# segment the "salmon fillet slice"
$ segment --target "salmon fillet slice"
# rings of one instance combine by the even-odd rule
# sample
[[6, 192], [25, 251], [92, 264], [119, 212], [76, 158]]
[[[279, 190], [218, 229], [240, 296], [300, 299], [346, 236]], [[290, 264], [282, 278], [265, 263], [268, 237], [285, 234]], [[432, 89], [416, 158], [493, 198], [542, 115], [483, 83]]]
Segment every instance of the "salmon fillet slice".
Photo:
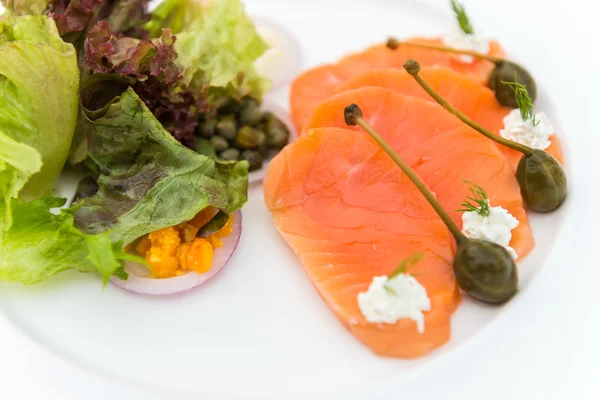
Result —
[[[513, 236], [510, 244], [521, 258], [527, 255], [534, 246], [534, 240], [518, 184], [511, 168], [506, 159], [493, 142], [468, 127], [437, 104], [418, 98], [400, 94], [388, 89], [375, 87], [366, 87], [337, 94], [320, 104], [306, 125], [306, 129], [333, 127], [346, 128], [343, 110], [349, 104], [356, 103], [363, 111], [364, 119], [373, 126], [420, 176], [435, 194], [442, 205], [461, 229], [462, 223], [461, 203], [469, 196], [469, 186], [463, 180], [469, 180], [481, 186], [487, 192], [492, 206], [502, 206], [521, 222], [512, 232]], [[352, 130], [361, 130], [357, 126]]]
[[[439, 51], [412, 46], [402, 45], [392, 51], [383, 44], [379, 44], [368, 48], [364, 51], [348, 55], [335, 64], [325, 65], [309, 70], [298, 76], [291, 85], [290, 100], [291, 115], [298, 131], [302, 131], [306, 122], [318, 104], [336, 92], [335, 88], [352, 77], [375, 68], [394, 68], [401, 69], [406, 60], [410, 58], [417, 60], [422, 66], [441, 66], [450, 68], [473, 79], [483, 85], [487, 84], [489, 76], [494, 67], [493, 63], [485, 60], [475, 60], [471, 63], [466, 63], [460, 60], [456, 55]], [[504, 53], [498, 42], [491, 41], [489, 55], [503, 57]], [[441, 39], [414, 38], [409, 41], [430, 44], [443, 45]]]
[[[493, 91], [471, 78], [448, 68], [438, 67], [425, 67], [420, 69], [420, 74], [426, 82], [447, 101], [470, 118], [487, 129], [499, 135], [504, 126], [503, 120], [513, 110], [498, 104]], [[405, 95], [418, 97], [434, 102], [431, 98], [412, 76], [402, 69], [392, 68], [374, 69], [355, 76], [336, 87], [334, 92], [338, 93], [363, 87], [373, 86], [386, 88]], [[515, 172], [522, 155], [521, 153], [502, 145], [497, 144], [500, 151], [504, 154], [512, 168]], [[562, 147], [556, 135], [552, 135], [551, 145], [545, 150], [563, 164]]]
[[[365, 133], [336, 128], [311, 130], [284, 149], [270, 162], [264, 182], [265, 202], [273, 217], [276, 227], [298, 257], [314, 285], [326, 303], [342, 323], [363, 343], [378, 355], [407, 358], [420, 357], [450, 340], [450, 318], [460, 301], [460, 295], [452, 270], [452, 240], [446, 228], [430, 206], [412, 183], [383, 151]], [[357, 302], [358, 294], [367, 290], [374, 276], [389, 275], [401, 260], [418, 251], [425, 253], [425, 258], [410, 271], [427, 290], [431, 303], [431, 311], [425, 313], [425, 331], [419, 334], [415, 321], [403, 318], [394, 324], [370, 323], [362, 315]]]

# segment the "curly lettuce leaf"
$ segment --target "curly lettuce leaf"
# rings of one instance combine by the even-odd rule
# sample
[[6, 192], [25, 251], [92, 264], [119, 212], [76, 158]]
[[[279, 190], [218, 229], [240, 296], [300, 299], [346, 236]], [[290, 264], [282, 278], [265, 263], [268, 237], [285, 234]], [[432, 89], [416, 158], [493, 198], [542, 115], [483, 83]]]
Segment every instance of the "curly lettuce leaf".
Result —
[[97, 194], [80, 201], [74, 213], [76, 224], [85, 234], [97, 234], [108, 233], [113, 241], [120, 241], [127, 244], [147, 233], [190, 220], [200, 211], [209, 206], [215, 207], [228, 214], [238, 210], [247, 200], [248, 179], [247, 174], [248, 165], [246, 161], [234, 163], [217, 162], [210, 158], [196, 153], [183, 146], [169, 134], [140, 99], [132, 88], [128, 88], [119, 98], [112, 101], [104, 109], [104, 114], [87, 110], [86, 141], [88, 145], [88, 154], [100, 171]]
[[19, 194], [29, 198], [36, 198], [53, 188], [67, 158], [77, 119], [79, 74], [74, 47], [62, 41], [52, 20], [42, 15], [36, 16], [12, 17], [0, 19], [0, 189], [0, 196], [6, 200]]
[[[202, 90], [192, 90], [182, 84], [183, 70], [176, 62], [178, 55], [175, 50], [174, 45], [176, 38], [168, 29], [162, 29], [160, 38], [152, 40], [148, 39], [141, 40], [114, 34], [108, 22], [102, 20], [89, 32], [85, 41], [84, 66], [94, 72], [82, 83], [81, 96], [83, 102], [91, 88], [95, 92], [109, 90], [119, 80], [127, 79], [138, 95], [150, 109], [154, 115], [177, 140], [189, 148], [194, 148], [196, 139], [195, 132], [198, 123], [198, 112], [207, 108], [206, 96]], [[102, 76], [98, 78], [99, 73], [109, 74], [113, 77]], [[100, 78], [103, 82], [100, 88], [96, 91]]]
[[39, 199], [28, 202], [18, 199], [13, 200], [10, 212], [12, 221], [10, 225], [0, 223], [0, 281], [14, 281], [29, 285], [42, 281], [62, 271], [73, 269], [83, 272], [98, 272], [102, 277], [105, 284], [113, 274], [122, 275], [125, 260], [140, 261], [124, 252], [122, 243], [112, 241], [108, 234], [92, 235], [84, 234], [74, 226], [73, 210], [64, 210], [59, 214], [53, 214], [50, 209], [63, 206], [66, 200], [47, 195]]
[[236, 91], [243, 95], [250, 94], [259, 98], [270, 87], [270, 81], [258, 74], [253, 63], [269, 48], [257, 32], [251, 19], [246, 14], [241, 0], [213, 0], [203, 9], [200, 2], [193, 0], [168, 0], [153, 12], [151, 21], [146, 25], [151, 33], [158, 34], [158, 28], [171, 28], [178, 37], [174, 47], [179, 55], [178, 62], [184, 67], [184, 84], [199, 88], [208, 86], [214, 92], [213, 99], [217, 93], [222, 94], [224, 89], [227, 94]]
[[106, 21], [99, 21], [88, 33], [84, 45], [84, 54], [83, 65], [94, 72], [115, 73], [134, 78], [141, 81], [145, 81], [151, 76], [159, 78], [166, 84], [172, 84], [181, 79], [182, 68], [174, 62], [178, 55], [174, 48], [175, 36], [167, 29], [163, 30], [160, 38], [155, 40], [145, 39], [141, 40], [125, 36], [115, 35], [111, 29], [111, 25]]

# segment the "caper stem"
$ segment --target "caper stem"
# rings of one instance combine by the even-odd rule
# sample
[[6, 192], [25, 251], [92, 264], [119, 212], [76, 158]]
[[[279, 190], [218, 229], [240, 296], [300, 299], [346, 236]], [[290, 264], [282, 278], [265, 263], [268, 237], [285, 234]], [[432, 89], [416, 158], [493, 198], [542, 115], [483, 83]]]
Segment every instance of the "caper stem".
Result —
[[533, 150], [527, 146], [504, 138], [486, 129], [468, 117], [448, 102], [431, 87], [419, 74], [420, 67], [417, 61], [408, 59], [404, 65], [405, 69], [432, 98], [445, 109], [455, 116], [460, 120], [472, 128], [488, 138], [500, 144], [518, 151], [526, 155], [530, 155]]
[[450, 53], [453, 53], [467, 55], [477, 58], [484, 59], [493, 63], [498, 64], [505, 61], [505, 60], [499, 57], [492, 56], [482, 53], [475, 51], [455, 48], [446, 46], [415, 42], [407, 41], [399, 41], [393, 38], [389, 38], [387, 44], [387, 48], [394, 49], [401, 45], [413, 46]]
[[453, 235], [457, 243], [462, 243], [468, 239], [462, 233], [426, 185], [414, 170], [410, 167], [372, 126], [358, 115], [355, 115], [353, 121], [371, 136], [392, 159], [410, 179], [431, 205]]

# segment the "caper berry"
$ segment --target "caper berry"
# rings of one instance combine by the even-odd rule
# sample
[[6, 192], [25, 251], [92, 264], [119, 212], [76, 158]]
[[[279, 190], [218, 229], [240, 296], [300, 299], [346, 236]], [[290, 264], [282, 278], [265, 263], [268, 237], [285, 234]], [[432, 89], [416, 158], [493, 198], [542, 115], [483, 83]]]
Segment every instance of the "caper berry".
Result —
[[518, 82], [525, 86], [533, 102], [535, 102], [537, 95], [537, 86], [535, 81], [531, 75], [526, 69], [519, 65], [509, 61], [504, 60], [497, 63], [489, 78], [488, 85], [495, 93], [495, 97], [501, 105], [514, 108], [518, 107], [514, 93], [510, 86], [503, 82], [511, 82], [515, 80], [515, 73]]
[[222, 115], [233, 114], [237, 114], [239, 111], [240, 105], [237, 100], [231, 97], [223, 97], [218, 100], [216, 105], [218, 114]]
[[236, 147], [243, 149], [254, 149], [258, 147], [258, 142], [259, 138], [256, 130], [248, 126], [243, 126], [238, 132], [235, 138], [234, 143]]
[[240, 156], [240, 151], [237, 149], [233, 148], [229, 148], [220, 153], [219, 158], [224, 161], [238, 161]]
[[529, 208], [535, 211], [542, 212], [548, 212], [557, 208], [564, 202], [567, 192], [567, 178], [563, 168], [557, 160], [548, 153], [542, 150], [533, 149], [529, 155], [523, 155], [517, 167], [516, 176], [520, 186], [523, 199]]
[[210, 138], [215, 134], [216, 130], [217, 121], [213, 119], [212, 120], [208, 120], [199, 124], [197, 129], [198, 133], [201, 137], [208, 138]]
[[[435, 100], [449, 112], [478, 132], [497, 143], [523, 153], [515, 174], [520, 187], [524, 202], [534, 211], [547, 212], [554, 210], [565, 201], [567, 189], [567, 180], [566, 175], [560, 164], [549, 154], [542, 150], [531, 148], [523, 144], [509, 140], [493, 133], [469, 118], [449, 103], [432, 88], [419, 74], [419, 63], [413, 60], [408, 60], [404, 65], [405, 70], [414, 77], [418, 84]], [[512, 80], [508, 80], [509, 84], [501, 84], [511, 92], [511, 97], [517, 102], [522, 114], [524, 111], [523, 96], [518, 96]], [[525, 92], [530, 113], [532, 105], [528, 98], [533, 97]], [[525, 84], [519, 81], [520, 86]], [[519, 98], [519, 103], [515, 100]]]
[[263, 159], [259, 151], [255, 150], [246, 150], [241, 153], [241, 159], [244, 160], [248, 161], [249, 165], [249, 171], [252, 171], [260, 169], [262, 167]]
[[263, 157], [267, 157], [268, 155], [269, 149], [267, 143], [267, 136], [264, 132], [257, 129], [255, 129], [255, 130], [257, 134], [257, 148]]
[[288, 144], [290, 134], [288, 129], [283, 122], [273, 115], [270, 112], [268, 117], [264, 124], [265, 128], [264, 129], [267, 136], [267, 144], [269, 148], [280, 150]]
[[216, 125], [216, 131], [218, 135], [228, 140], [232, 140], [236, 137], [237, 131], [237, 126], [235, 118], [233, 115], [228, 115], [220, 118]]
[[273, 129], [280, 129], [285, 131], [289, 133], [289, 131], [286, 125], [273, 114], [269, 112], [265, 114], [267, 115], [267, 117], [264, 121], [265, 125], [265, 131], [269, 136], [269, 131]]
[[216, 152], [218, 153], [223, 151], [229, 147], [229, 144], [227, 140], [222, 137], [218, 136], [213, 136], [210, 140], [211, 144]]
[[269, 130], [269, 134], [267, 136], [267, 143], [268, 147], [273, 149], [280, 150], [288, 144], [289, 140], [289, 132], [276, 128], [278, 129], [273, 129]]
[[198, 117], [198, 121], [201, 122], [205, 122], [210, 120], [214, 120], [216, 117], [216, 112], [214, 111], [205, 111], [207, 112], [203, 112], [199, 113]]
[[254, 126], [260, 123], [263, 117], [259, 104], [255, 99], [249, 98], [245, 98], [241, 105], [241, 109], [239, 113], [239, 120], [241, 125], [245, 125]]
[[461, 289], [474, 298], [488, 303], [497, 304], [503, 303], [510, 299], [518, 291], [518, 284], [517, 267], [512, 257], [504, 247], [489, 241], [473, 239], [468, 239], [459, 243], [453, 266], [454, 273], [458, 284]]

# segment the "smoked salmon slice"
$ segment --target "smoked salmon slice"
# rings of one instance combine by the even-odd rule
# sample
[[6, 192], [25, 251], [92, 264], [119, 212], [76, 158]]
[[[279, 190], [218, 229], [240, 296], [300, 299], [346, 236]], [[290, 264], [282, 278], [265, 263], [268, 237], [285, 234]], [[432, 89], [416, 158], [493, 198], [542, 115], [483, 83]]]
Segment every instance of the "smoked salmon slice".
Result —
[[[291, 86], [290, 99], [291, 116], [298, 130], [302, 131], [306, 122], [318, 104], [336, 92], [335, 88], [349, 79], [357, 75], [375, 68], [394, 68], [401, 69], [406, 60], [410, 58], [419, 61], [422, 67], [436, 65], [450, 68], [473, 79], [482, 85], [486, 85], [494, 64], [485, 60], [475, 60], [471, 63], [462, 62], [457, 55], [419, 47], [401, 44], [394, 50], [389, 49], [385, 44], [379, 44], [360, 52], [343, 57], [337, 64], [325, 65], [306, 71], [295, 79]], [[489, 55], [503, 57], [504, 53], [498, 42], [491, 41]], [[413, 38], [409, 41], [428, 44], [443, 45], [442, 39]]]
[[435, 194], [442, 205], [460, 228], [462, 225], [461, 204], [469, 194], [469, 185], [463, 181], [468, 180], [482, 186], [487, 193], [492, 206], [501, 206], [521, 222], [514, 231], [510, 245], [521, 258], [528, 254], [535, 244], [516, 178], [504, 155], [499, 151], [494, 142], [481, 135], [464, 124], [437, 104], [416, 97], [406, 96], [384, 88], [366, 87], [337, 94], [320, 104], [314, 112], [305, 129], [332, 127], [346, 128], [343, 110], [347, 105], [355, 103], [362, 109], [365, 120], [373, 126], [420, 176]]
[[[270, 162], [264, 182], [265, 202], [273, 217], [276, 227], [300, 260], [312, 282], [326, 303], [343, 324], [363, 343], [378, 355], [408, 358], [420, 357], [450, 340], [450, 318], [460, 302], [460, 295], [452, 270], [452, 240], [445, 226], [411, 181], [399, 169], [384, 151], [362, 132], [335, 128], [311, 130], [286, 147]], [[374, 276], [389, 275], [401, 260], [418, 251], [425, 253], [425, 258], [411, 269], [411, 273], [426, 289], [431, 302], [431, 311], [425, 312], [424, 333], [419, 333], [415, 321], [401, 318], [396, 324], [370, 323], [362, 316], [357, 300], [358, 294], [367, 290]]]
[[[500, 134], [500, 130], [504, 128], [504, 118], [513, 110], [499, 104], [492, 90], [480, 84], [475, 80], [448, 68], [436, 67], [426, 67], [420, 69], [420, 74], [426, 82], [447, 101], [474, 121], [496, 134]], [[412, 76], [402, 69], [387, 68], [385, 69], [374, 69], [356, 76], [337, 86], [333, 92], [338, 93], [363, 87], [373, 86], [386, 88], [405, 95], [418, 97], [434, 102], [431, 98]], [[504, 154], [512, 168], [515, 171], [522, 154], [516, 150], [497, 144], [500, 151]], [[555, 134], [551, 138], [551, 145], [545, 150], [555, 157], [559, 162], [563, 163], [562, 149], [557, 137]]]
[[[461, 226], [461, 213], [456, 211], [468, 193], [467, 179], [479, 184], [487, 191], [492, 204], [506, 208], [520, 223], [510, 244], [522, 258], [533, 246], [533, 239], [516, 180], [506, 159], [493, 143], [460, 122], [438, 105], [415, 97], [405, 96], [384, 88], [370, 87], [343, 92], [320, 104], [309, 122], [305, 134], [289, 145], [270, 162], [264, 182], [265, 202], [280, 233], [296, 254], [317, 290], [335, 315], [359, 340], [379, 355], [408, 358], [421, 356], [446, 343], [450, 337], [450, 319], [459, 302], [459, 293], [452, 271], [452, 257], [455, 245], [447, 229], [418, 190], [378, 145], [365, 132], [344, 126], [344, 108], [351, 103], [359, 104], [365, 120], [375, 127], [401, 156], [424, 180], [456, 222]], [[432, 304], [431, 311], [425, 313], [425, 330], [420, 334], [414, 321], [404, 318], [394, 324], [370, 323], [363, 316], [358, 305], [357, 294], [366, 291], [375, 276], [389, 275], [400, 260], [416, 252], [424, 252], [427, 256], [409, 272], [426, 288]]]

